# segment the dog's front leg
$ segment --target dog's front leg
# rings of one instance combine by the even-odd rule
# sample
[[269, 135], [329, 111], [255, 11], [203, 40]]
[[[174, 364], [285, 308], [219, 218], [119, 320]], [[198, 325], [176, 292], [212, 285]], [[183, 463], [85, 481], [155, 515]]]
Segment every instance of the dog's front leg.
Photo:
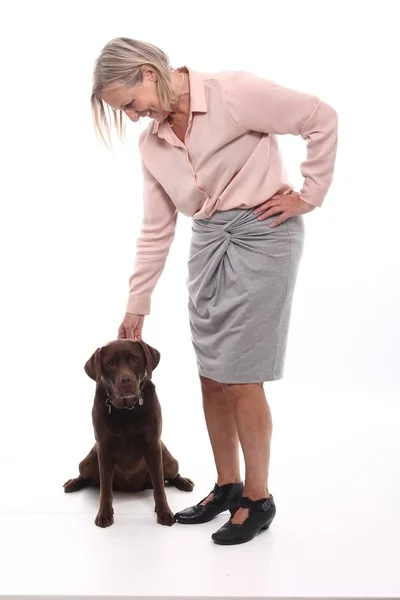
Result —
[[112, 489], [115, 465], [109, 449], [103, 447], [99, 443], [98, 452], [100, 486], [100, 504], [98, 513], [95, 520], [96, 525], [104, 528], [112, 525], [114, 520], [113, 515], [114, 513], [112, 503]]
[[155, 505], [155, 511], [157, 515], [157, 522], [163, 525], [171, 526], [175, 522], [175, 518], [168, 504], [165, 488], [164, 479], [162, 459], [162, 449], [160, 441], [147, 441], [144, 445], [144, 456], [151, 479], [153, 485]]

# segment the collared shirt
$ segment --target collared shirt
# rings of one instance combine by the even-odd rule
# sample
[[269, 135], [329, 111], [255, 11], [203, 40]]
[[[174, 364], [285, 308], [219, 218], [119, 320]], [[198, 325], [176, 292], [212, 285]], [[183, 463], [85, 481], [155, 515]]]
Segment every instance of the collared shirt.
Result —
[[207, 219], [217, 210], [255, 207], [278, 193], [283, 194], [290, 193], [293, 189], [288, 180], [282, 162], [276, 136], [286, 134], [300, 135], [307, 143], [307, 158], [300, 166], [304, 181], [300, 196], [306, 202], [317, 207], [321, 206], [332, 182], [337, 148], [337, 113], [331, 106], [314, 96], [283, 87], [247, 72], [227, 72], [215, 74], [201, 74], [182, 66], [181, 71], [188, 72], [190, 85], [190, 115], [184, 142], [180, 141], [172, 130], [167, 120], [159, 124], [153, 121], [140, 137], [139, 146], [144, 177], [144, 202], [142, 227], [137, 241], [135, 268], [129, 280], [130, 289], [126, 311], [138, 314], [149, 314], [152, 293], [165, 265], [171, 243], [174, 237], [178, 213], [197, 219]]

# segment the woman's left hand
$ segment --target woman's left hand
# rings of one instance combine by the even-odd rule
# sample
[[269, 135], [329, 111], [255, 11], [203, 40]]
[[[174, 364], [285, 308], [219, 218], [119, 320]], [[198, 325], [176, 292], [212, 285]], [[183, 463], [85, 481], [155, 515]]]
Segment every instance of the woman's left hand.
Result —
[[270, 223], [269, 227], [274, 227], [282, 223], [290, 217], [310, 212], [316, 208], [315, 206], [311, 205], [300, 198], [298, 193], [293, 191], [289, 194], [277, 194], [259, 206], [252, 212], [256, 215], [263, 213], [257, 220], [264, 220], [275, 214], [282, 213], [276, 220]]

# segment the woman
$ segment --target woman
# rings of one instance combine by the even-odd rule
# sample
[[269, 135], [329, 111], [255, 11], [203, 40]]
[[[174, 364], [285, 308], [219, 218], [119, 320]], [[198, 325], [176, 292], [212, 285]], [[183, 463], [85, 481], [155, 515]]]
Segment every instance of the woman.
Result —
[[[187, 280], [191, 334], [199, 372], [205, 417], [218, 475], [217, 483], [210, 494], [196, 505], [177, 513], [177, 522], [185, 524], [205, 523], [227, 509], [231, 511], [231, 519], [211, 537], [218, 544], [235, 544], [247, 542], [269, 527], [277, 511], [268, 487], [268, 476], [272, 422], [262, 383], [282, 378], [293, 294], [304, 241], [303, 215], [321, 206], [332, 180], [337, 144], [337, 115], [334, 109], [314, 96], [287, 89], [246, 72], [201, 74], [185, 67], [173, 70], [165, 53], [151, 44], [124, 38], [111, 40], [104, 48], [95, 64], [92, 103], [95, 124], [102, 135], [110, 133], [106, 110], [113, 110], [116, 128], [122, 135], [124, 114], [135, 123], [143, 116], [152, 120], [139, 142], [144, 178], [144, 204], [142, 229], [137, 241], [136, 259], [125, 316], [118, 332], [118, 337], [141, 339], [144, 316], [149, 314], [151, 295], [163, 270], [174, 235], [178, 211], [192, 218], [192, 236]], [[307, 159], [300, 165], [305, 182], [299, 194], [286, 181], [275, 134], [301, 135], [307, 142]], [[239, 445], [243, 450], [246, 472], [244, 485], [239, 472]]]

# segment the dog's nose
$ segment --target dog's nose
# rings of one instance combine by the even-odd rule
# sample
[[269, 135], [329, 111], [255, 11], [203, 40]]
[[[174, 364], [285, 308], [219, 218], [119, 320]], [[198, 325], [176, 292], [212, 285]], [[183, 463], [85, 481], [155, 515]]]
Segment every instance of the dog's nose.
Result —
[[121, 383], [122, 385], [126, 385], [131, 383], [131, 379], [128, 375], [124, 375], [121, 379]]

